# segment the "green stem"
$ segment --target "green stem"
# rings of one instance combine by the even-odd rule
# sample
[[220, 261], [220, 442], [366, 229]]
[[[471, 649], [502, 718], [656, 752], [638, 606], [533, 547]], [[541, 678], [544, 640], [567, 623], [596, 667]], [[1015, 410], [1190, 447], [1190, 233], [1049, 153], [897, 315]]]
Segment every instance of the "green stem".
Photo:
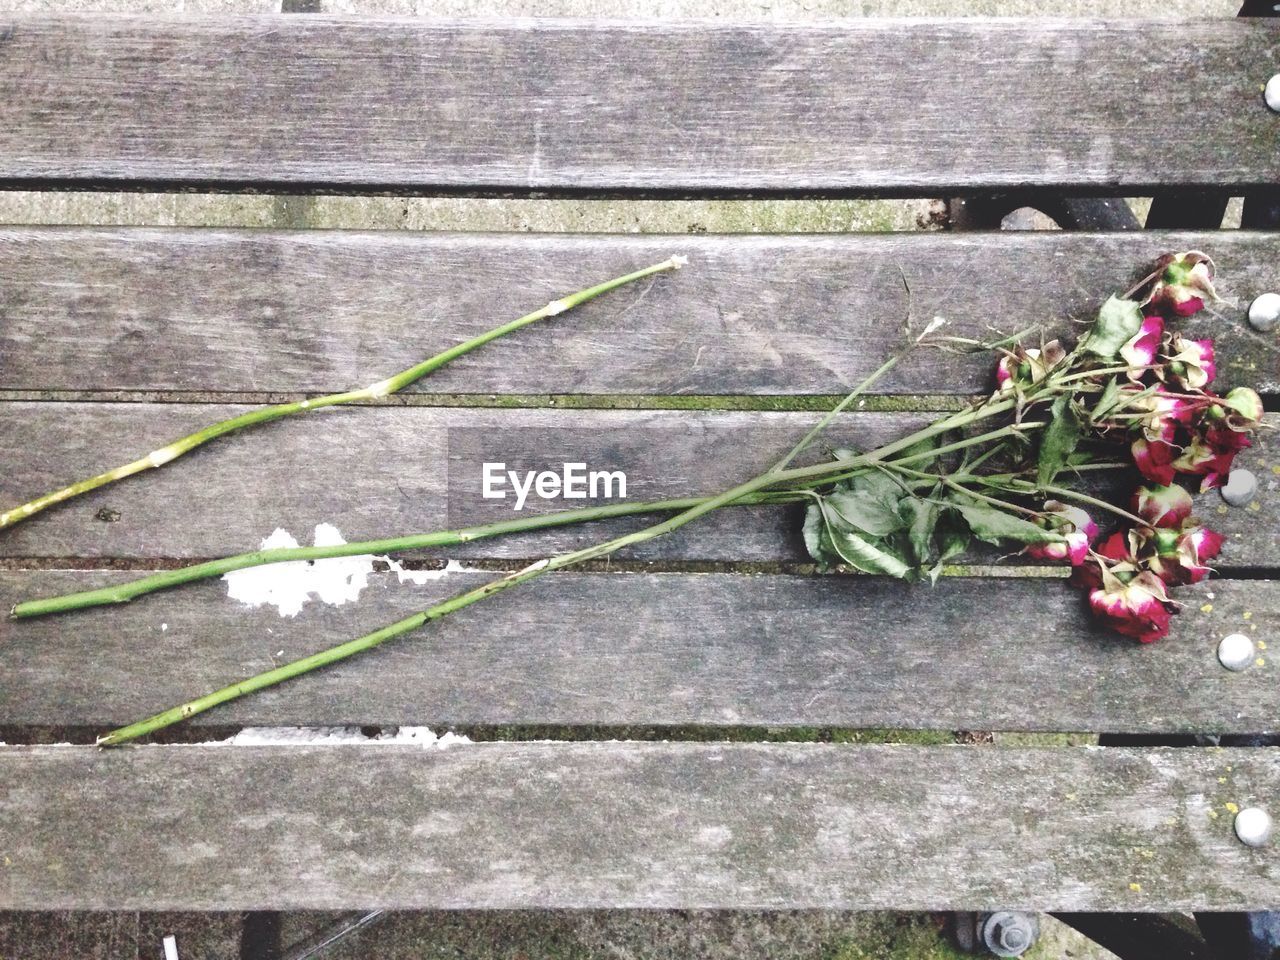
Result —
[[585, 548], [541, 560], [514, 573], [465, 592], [369, 634], [256, 675], [107, 734], [97, 740], [99, 746], [113, 746], [147, 735], [227, 702], [354, 656], [496, 594], [554, 571], [586, 562], [670, 533], [714, 510], [762, 490], [777, 480], [778, 474], [771, 469], [753, 479], [705, 500], [658, 524]]
[[[100, 746], [113, 746], [147, 735], [232, 700], [357, 655], [479, 601], [553, 571], [580, 564], [672, 532], [714, 510], [758, 494], [785, 479], [816, 477], [835, 470], [871, 464], [904, 445], [900, 440], [871, 454], [832, 463], [785, 471], [772, 467], [754, 478], [714, 496], [705, 498], [662, 522], [595, 545], [539, 561], [519, 571], [460, 594], [364, 636], [245, 679], [125, 727], [110, 732], [97, 740]], [[865, 389], [870, 378], [856, 389]], [[764, 495], [777, 498], [777, 492]]]
[[1036, 493], [1050, 494], [1088, 504], [1105, 510], [1142, 526], [1150, 526], [1149, 522], [1138, 516], [1105, 501], [1068, 488], [1049, 485], [1041, 485], [1028, 482], [1004, 481], [1003, 488], [1010, 492], [1027, 494]]
[[[630, 515], [684, 510], [702, 503], [707, 497], [692, 497], [670, 500], [616, 504], [556, 512], [458, 529], [336, 545], [266, 549], [225, 557], [161, 572], [106, 587], [18, 603], [11, 609], [11, 617], [27, 619], [97, 606], [125, 603], [150, 593], [256, 566], [372, 554], [388, 554], [435, 547], [452, 546], [503, 535], [540, 530]], [[791, 492], [762, 492], [736, 501], [734, 505], [793, 502], [804, 497], [801, 491]]]
[[[669, 500], [611, 505], [566, 511], [458, 529], [328, 546], [277, 548], [247, 552], [161, 572], [106, 587], [20, 602], [11, 608], [12, 618], [28, 619], [93, 607], [126, 603], [147, 594], [257, 566], [372, 554], [390, 554], [413, 550], [456, 545], [487, 538], [632, 515], [680, 510], [705, 502], [705, 496]], [[773, 486], [794, 481], [801, 484], [824, 483], [847, 477], [851, 460], [830, 462], [797, 470], [776, 472]], [[893, 466], [986, 443], [1041, 424], [1030, 421], [1017, 427], [1008, 427], [933, 450], [900, 458], [888, 464]], [[734, 505], [792, 502], [803, 493], [805, 486], [795, 486], [738, 500]], [[919, 440], [916, 434], [876, 452], [876, 456]], [[865, 472], [867, 466], [853, 472]]]
[[555, 316], [621, 286], [655, 274], [679, 268], [685, 262], [683, 257], [673, 257], [661, 263], [618, 277], [551, 302], [541, 308], [448, 349], [387, 379], [362, 389], [260, 408], [217, 423], [171, 442], [132, 462], [62, 488], [0, 513], [0, 529], [12, 526], [52, 506], [111, 483], [150, 469], [158, 468], [210, 441], [243, 428], [273, 421], [288, 416], [339, 405], [380, 399], [397, 392], [468, 352], [542, 319]]
[[885, 467], [919, 479], [928, 479], [946, 486], [965, 495], [989, 504], [999, 509], [1021, 513], [1034, 517], [1041, 517], [1041, 512], [994, 498], [970, 489], [961, 482], [959, 477], [939, 474], [932, 474], [907, 468], [895, 463], [887, 463]]
[[[1029, 429], [1037, 429], [1047, 425], [1046, 421], [1028, 421], [1021, 424], [1006, 426], [994, 431], [957, 441], [950, 444], [883, 462], [888, 465], [908, 463], [923, 459], [927, 459], [984, 444], [1021, 433]], [[867, 458], [857, 458], [853, 460], [835, 461], [817, 467], [838, 468], [840, 472], [823, 478], [826, 483], [837, 482], [866, 472], [865, 466], [849, 471], [850, 465]], [[779, 478], [806, 480], [813, 478], [816, 467], [789, 470], [779, 474]], [[874, 459], [867, 460], [868, 465], [876, 463], [882, 455], [882, 450], [866, 456]], [[894, 443], [893, 447], [900, 448], [902, 443]], [[908, 438], [912, 443], [920, 441]]]

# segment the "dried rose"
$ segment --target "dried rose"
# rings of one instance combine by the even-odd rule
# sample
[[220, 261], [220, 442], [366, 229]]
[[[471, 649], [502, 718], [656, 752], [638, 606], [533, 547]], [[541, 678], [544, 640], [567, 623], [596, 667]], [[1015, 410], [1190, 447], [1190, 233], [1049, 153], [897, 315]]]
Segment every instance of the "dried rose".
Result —
[[1164, 330], [1164, 321], [1158, 316], [1146, 316], [1136, 334], [1120, 348], [1119, 354], [1129, 367], [1127, 374], [1130, 380], [1137, 381], [1155, 364]]
[[1059, 542], [1030, 544], [1024, 552], [1033, 558], [1057, 561], [1068, 559], [1073, 566], [1080, 566], [1087, 558], [1090, 544], [1098, 533], [1097, 525], [1085, 510], [1054, 500], [1044, 502], [1044, 512], [1052, 515], [1044, 525], [1065, 537]]
[[1147, 568], [1167, 584], [1173, 586], [1200, 582], [1210, 574], [1211, 570], [1204, 562], [1216, 556], [1220, 550], [1223, 540], [1220, 535], [1206, 528], [1193, 525], [1182, 531], [1163, 529], [1155, 532], [1151, 539], [1151, 556], [1145, 560]]
[[1056, 339], [1043, 346], [1043, 350], [1034, 348], [1029, 349], [1018, 346], [1004, 354], [998, 362], [996, 372], [998, 392], [1006, 392], [1020, 386], [1033, 385], [1043, 380], [1053, 368], [1065, 358], [1067, 352]]
[[1163, 356], [1166, 362], [1155, 369], [1161, 379], [1175, 384], [1184, 390], [1201, 390], [1214, 380], [1216, 372], [1214, 347], [1211, 339], [1195, 340], [1184, 337], [1181, 333], [1171, 333], [1163, 351]]
[[1106, 626], [1124, 635], [1132, 637], [1143, 643], [1149, 643], [1168, 634], [1170, 619], [1169, 599], [1163, 582], [1153, 573], [1145, 571], [1138, 574], [1126, 583], [1111, 575], [1105, 576], [1105, 585], [1090, 591], [1089, 602], [1094, 613]]
[[1202, 476], [1201, 493], [1216, 488], [1224, 483], [1238, 452], [1253, 445], [1246, 434], [1231, 429], [1221, 422], [1207, 422], [1184, 449], [1172, 462], [1172, 468], [1179, 472]]
[[1174, 464], [1179, 458], [1178, 449], [1166, 440], [1149, 440], [1144, 436], [1140, 435], [1131, 442], [1131, 451], [1136, 465], [1144, 478], [1156, 484], [1167, 486], [1172, 484], [1178, 469]]
[[1253, 430], [1260, 426], [1264, 412], [1261, 397], [1253, 390], [1246, 387], [1237, 387], [1229, 391], [1220, 401], [1218, 405], [1211, 406], [1206, 414], [1209, 419], [1215, 420], [1219, 419], [1230, 429], [1237, 432], [1243, 432]]
[[1138, 385], [1133, 384], [1121, 388], [1121, 394], [1137, 394], [1131, 399], [1123, 400], [1120, 406], [1141, 416], [1137, 423], [1147, 440], [1173, 441], [1177, 425], [1189, 425], [1195, 417], [1198, 409], [1192, 402], [1182, 397], [1171, 396], [1162, 384], [1157, 384], [1154, 389], [1145, 389]]
[[1141, 517], [1153, 527], [1162, 528], [1178, 528], [1190, 514], [1193, 506], [1192, 498], [1188, 491], [1178, 485], [1155, 485], [1153, 486], [1139, 486], [1132, 495], [1130, 503], [1131, 512]]
[[1157, 262], [1157, 269], [1161, 272], [1152, 287], [1147, 303], [1151, 307], [1168, 316], [1187, 317], [1203, 309], [1206, 299], [1216, 300], [1217, 296], [1213, 286], [1214, 268], [1212, 260], [1206, 255], [1197, 251], [1189, 251], [1183, 253], [1166, 255]]

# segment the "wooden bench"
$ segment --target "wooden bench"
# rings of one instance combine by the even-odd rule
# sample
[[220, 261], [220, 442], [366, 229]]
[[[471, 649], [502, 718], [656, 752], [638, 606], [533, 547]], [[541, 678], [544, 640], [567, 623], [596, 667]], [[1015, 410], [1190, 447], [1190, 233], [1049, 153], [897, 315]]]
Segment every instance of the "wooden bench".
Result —
[[[1218, 577], [1181, 594], [1188, 607], [1165, 642], [1143, 649], [1093, 628], [1074, 591], [993, 557], [929, 588], [807, 570], [793, 512], [751, 507], [725, 512], [598, 569], [556, 575], [349, 663], [200, 717], [166, 744], [100, 752], [93, 735], [285, 659], [364, 632], [526, 559], [599, 538], [604, 527], [565, 529], [446, 551], [465, 566], [416, 585], [376, 571], [355, 605], [310, 604], [294, 619], [234, 604], [218, 580], [115, 608], [0, 627], [0, 909], [239, 910], [549, 907], [1108, 911], [1258, 911], [1280, 907], [1280, 845], [1250, 849], [1233, 835], [1232, 810], [1260, 805], [1280, 817], [1280, 750], [1268, 747], [1032, 747], [743, 741], [764, 727], [783, 740], [864, 728], [1234, 736], [1280, 731], [1277, 441], [1267, 433], [1239, 462], [1261, 478], [1258, 501], [1238, 510], [1201, 496], [1198, 509], [1229, 537]], [[842, 394], [888, 355], [908, 308], [968, 336], [1043, 320], [1062, 333], [1163, 251], [1199, 247], [1217, 259], [1228, 303], [1190, 328], [1218, 339], [1222, 380], [1280, 393], [1275, 341], [1243, 320], [1252, 298], [1280, 288], [1280, 236], [1264, 229], [815, 236], [490, 235], [17, 227], [0, 232], [0, 501], [8, 507], [250, 405], [368, 382], [571, 289], [680, 253], [690, 268], [484, 348], [392, 400], [279, 423], [231, 437], [166, 468], [54, 509], [0, 535], [0, 603], [250, 548], [280, 526], [304, 541], [323, 522], [355, 541], [510, 515], [510, 504], [479, 498], [483, 461], [542, 468], [570, 459], [626, 472], [632, 499], [720, 488], [767, 465], [816, 417], [814, 395]], [[125, 189], [572, 197], [962, 196], [991, 209], [1156, 193], [1174, 222], [1180, 191], [1246, 196], [1246, 222], [1264, 228], [1280, 176], [1280, 116], [1263, 105], [1261, 85], [1280, 70], [1280, 30], [1274, 21], [852, 21], [829, 25], [48, 17], [13, 19], [0, 34], [0, 187], [30, 189]], [[832, 436], [862, 446], [990, 386], [987, 366], [949, 353], [911, 355]], [[452, 727], [489, 740], [441, 748], [389, 745], [199, 746], [244, 726]], [[1277, 645], [1265, 663], [1235, 674], [1216, 661], [1218, 640], [1241, 629]]]

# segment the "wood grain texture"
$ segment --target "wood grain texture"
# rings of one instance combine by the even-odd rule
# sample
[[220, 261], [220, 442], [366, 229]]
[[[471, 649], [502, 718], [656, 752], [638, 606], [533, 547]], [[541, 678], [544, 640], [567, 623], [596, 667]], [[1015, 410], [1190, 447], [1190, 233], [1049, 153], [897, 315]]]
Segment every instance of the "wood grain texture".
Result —
[[[1280, 581], [1219, 581], [1177, 591], [1185, 607], [1168, 639], [1143, 647], [1093, 626], [1080, 593], [1061, 580], [945, 578], [934, 588], [877, 578], [715, 574], [565, 573], [494, 599], [350, 662], [196, 718], [206, 724], [508, 725], [678, 725], [1152, 732], [1280, 732], [1273, 652], [1259, 651], [1264, 664], [1233, 674], [1217, 663], [1216, 646], [1225, 634], [1243, 630], [1259, 640], [1272, 640], [1280, 608]], [[421, 585], [403, 583], [393, 574], [373, 574], [357, 605], [307, 604], [295, 619], [283, 619], [273, 606], [253, 609], [227, 597], [227, 584], [215, 581], [125, 605], [40, 620], [2, 623], [5, 679], [0, 695], [0, 724], [119, 726], [249, 675], [375, 629], [498, 574], [453, 573]], [[37, 593], [105, 584], [121, 573], [0, 572], [0, 605]]]
[[[348, 541], [408, 535], [617, 500], [529, 500], [518, 514], [513, 499], [483, 499], [483, 463], [501, 462], [518, 471], [560, 470], [564, 462], [585, 462], [593, 470], [624, 470], [629, 501], [717, 493], [767, 468], [816, 420], [816, 414], [754, 412], [507, 410], [384, 406], [339, 409], [281, 421], [226, 438], [164, 467], [90, 494], [28, 520], [0, 536], [0, 557], [206, 558], [253, 550], [279, 526], [306, 543], [318, 523], [334, 524]], [[0, 504], [7, 507], [153, 450], [170, 439], [243, 409], [219, 404], [0, 403]], [[728, 509], [622, 555], [618, 559], [757, 561], [805, 561], [797, 506]], [[1247, 507], [1227, 509], [1216, 492], [1198, 496], [1198, 514], [1228, 537], [1220, 568], [1275, 567], [1274, 544], [1280, 524], [1275, 433], [1265, 430], [1237, 462], [1259, 476], [1259, 497]], [[434, 552], [436, 556], [530, 558], [587, 544], [646, 523], [641, 517], [490, 540]], [[926, 414], [853, 413], [843, 416], [828, 434], [829, 443], [867, 449], [904, 435], [933, 418]], [[1126, 475], [1106, 495], [1122, 499], [1132, 477]]]
[[[1078, 336], [1073, 320], [1091, 318], [1109, 293], [1125, 291], [1161, 253], [1202, 248], [1218, 260], [1224, 303], [1179, 326], [1191, 336], [1218, 338], [1220, 381], [1280, 391], [1280, 354], [1275, 336], [1253, 334], [1243, 317], [1253, 297], [1280, 288], [1280, 238], [1273, 233], [1223, 233], [645, 237], [601, 236], [426, 235], [198, 230], [5, 228], [0, 240], [0, 390], [333, 392], [365, 385], [571, 291], [681, 253], [691, 257], [688, 269], [611, 295], [477, 351], [410, 389], [432, 392], [634, 394], [835, 394], [859, 382], [900, 346], [909, 301], [917, 329], [941, 314], [953, 335], [989, 339], [1043, 322], [1048, 335]], [[992, 387], [989, 360], [921, 349], [875, 386], [875, 393], [977, 393]]]
[[[876, 191], [925, 195], [943, 188], [1088, 187], [1114, 193], [1157, 185], [1272, 186], [1280, 175], [1280, 118], [1267, 110], [1259, 93], [1280, 55], [1280, 30], [1266, 21], [850, 20], [834, 24], [674, 24], [543, 20], [444, 22], [317, 17], [149, 18], [20, 17], [4, 25], [0, 96], [9, 106], [0, 141], [0, 177], [12, 180], [290, 186], [360, 186], [401, 190], [749, 192]], [[1204, 136], [1190, 136], [1169, 117], [1175, 103], [1178, 115], [1212, 120]]]
[[1251, 849], [1236, 841], [1226, 804], [1271, 803], [1280, 791], [1280, 760], [1275, 749], [1197, 750], [912, 748], [793, 745], [583, 743], [462, 745], [440, 751], [409, 747], [156, 747], [102, 753], [88, 747], [0, 747], [0, 839], [8, 861], [0, 878], [0, 906], [26, 908], [194, 909], [479, 908], [827, 908], [917, 910], [1013, 907], [1064, 910], [1268, 909], [1280, 896], [1280, 857], [1275, 848]]

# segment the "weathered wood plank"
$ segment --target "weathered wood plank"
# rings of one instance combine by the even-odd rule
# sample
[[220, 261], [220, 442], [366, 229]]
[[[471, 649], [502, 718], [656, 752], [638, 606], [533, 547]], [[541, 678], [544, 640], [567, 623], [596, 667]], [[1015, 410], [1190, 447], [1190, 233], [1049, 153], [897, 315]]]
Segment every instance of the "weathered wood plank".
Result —
[[[747, 192], [877, 191], [920, 194], [954, 188], [1069, 186], [1113, 191], [1162, 185], [1273, 186], [1280, 173], [1274, 144], [1280, 125], [1258, 93], [1280, 55], [1280, 31], [1267, 21], [851, 20], [833, 24], [675, 24], [539, 20], [462, 22], [254, 17], [209, 19], [21, 17], [5, 24], [0, 96], [10, 107], [0, 139], [0, 177], [17, 182], [148, 182], [171, 188], [187, 184], [380, 187], [397, 190]], [[1184, 116], [1213, 119], [1208, 135], [1189, 138], [1169, 117], [1172, 103]], [[911, 64], [911, 70], [877, 70], [882, 63]], [[1159, 57], [1129, 57], [1137, 49], [1161, 51]]]
[[[1186, 606], [1168, 639], [1147, 648], [1093, 627], [1080, 594], [1061, 581], [944, 578], [936, 588], [876, 578], [700, 574], [569, 574], [482, 604], [349, 663], [197, 718], [199, 723], [300, 724], [815, 726], [1132, 732], [1260, 732], [1280, 730], [1272, 652], [1259, 651], [1264, 665], [1231, 674], [1215, 658], [1220, 637], [1237, 631], [1272, 640], [1280, 613], [1280, 581], [1220, 581], [1178, 592]], [[2, 623], [5, 680], [0, 693], [0, 724], [117, 726], [400, 618], [498, 574], [454, 573], [420, 585], [401, 583], [395, 574], [373, 574], [357, 605], [307, 604], [295, 619], [283, 619], [274, 606], [251, 609], [227, 596], [227, 585], [216, 581], [129, 604], [40, 620]], [[121, 573], [0, 572], [0, 605], [32, 594], [102, 585]]]
[[978, 909], [1010, 906], [1062, 910], [1268, 909], [1280, 895], [1280, 860], [1274, 847], [1253, 850], [1236, 841], [1227, 805], [1272, 804], [1280, 788], [1277, 750], [1001, 749], [704, 744], [464, 744], [443, 750], [388, 746], [242, 747], [175, 746], [102, 753], [88, 747], [0, 748], [0, 838], [7, 860], [0, 876], [0, 906], [51, 909], [589, 908], [727, 908]]
[[[1181, 325], [1191, 335], [1218, 337], [1222, 381], [1280, 391], [1275, 338], [1252, 333], [1243, 312], [1254, 296], [1280, 288], [1280, 236], [1251, 232], [1108, 235], [909, 235], [793, 237], [723, 236], [698, 237], [419, 235], [292, 232], [8, 228], [0, 232], [0, 390], [334, 391], [364, 385], [572, 290], [682, 252], [692, 260], [683, 272], [626, 290], [475, 352], [411, 389], [431, 392], [637, 394], [837, 394], [859, 382], [900, 346], [909, 283], [916, 326], [941, 314], [955, 335], [986, 338], [1043, 322], [1051, 335], [1078, 335], [1070, 319], [1091, 317], [1107, 294], [1127, 289], [1148, 263], [1166, 250], [1202, 248], [1219, 260], [1225, 303]], [[988, 360], [921, 349], [874, 387], [886, 393], [974, 393], [992, 386]]]
[[[560, 470], [564, 462], [585, 462], [592, 470], [625, 471], [629, 501], [716, 493], [769, 467], [817, 417], [799, 413], [569, 410], [500, 410], [388, 406], [338, 409], [279, 422], [229, 437], [156, 471], [111, 486], [34, 517], [0, 535], [0, 557], [204, 558], [253, 550], [279, 526], [305, 542], [319, 523], [331, 523], [351, 542], [437, 530], [610, 501], [527, 499], [523, 511], [515, 512], [515, 498], [483, 499], [483, 463], [504, 462], [511, 471]], [[0, 405], [0, 504], [7, 507], [140, 455], [178, 436], [244, 408], [193, 404], [75, 404], [25, 402]], [[796, 506], [725, 510], [677, 533], [630, 551], [622, 559], [804, 561]], [[1247, 508], [1227, 509], [1215, 492], [1198, 498], [1200, 515], [1229, 538], [1219, 565], [1224, 569], [1275, 565], [1274, 545], [1280, 525], [1275, 434], [1265, 430], [1239, 460], [1260, 478], [1259, 498]], [[588, 543], [647, 522], [636, 518], [486, 541], [436, 552], [447, 556], [525, 558]], [[932, 418], [924, 414], [851, 413], [830, 430], [830, 443], [865, 448], [902, 436]]]

